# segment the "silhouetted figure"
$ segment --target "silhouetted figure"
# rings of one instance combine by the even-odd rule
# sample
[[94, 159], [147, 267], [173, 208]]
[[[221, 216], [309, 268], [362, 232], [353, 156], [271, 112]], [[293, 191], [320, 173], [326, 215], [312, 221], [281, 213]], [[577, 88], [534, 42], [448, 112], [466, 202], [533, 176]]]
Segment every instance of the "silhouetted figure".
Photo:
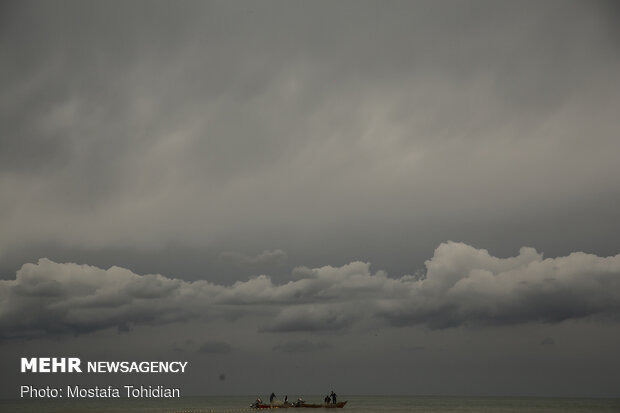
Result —
[[272, 392], [271, 396], [270, 394], [270, 404], [273, 404], [273, 400], [274, 400], [276, 396], [275, 393]]
[[324, 399], [324, 403], [327, 404], [331, 403], [330, 402], [330, 395], [326, 395]]
[[335, 404], [337, 403], [337, 397], [336, 392], [335, 394], [332, 390], [331, 393], [332, 403]]

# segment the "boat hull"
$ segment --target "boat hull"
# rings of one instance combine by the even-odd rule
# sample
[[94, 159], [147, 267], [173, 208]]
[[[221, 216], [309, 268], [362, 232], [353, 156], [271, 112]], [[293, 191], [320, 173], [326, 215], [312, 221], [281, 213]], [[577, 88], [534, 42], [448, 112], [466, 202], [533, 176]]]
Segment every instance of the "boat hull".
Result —
[[343, 401], [345, 402], [340, 402], [335, 404], [329, 403], [331, 404], [313, 404], [305, 403], [300, 406], [300, 407], [305, 408], [342, 408], [346, 405], [347, 401]]

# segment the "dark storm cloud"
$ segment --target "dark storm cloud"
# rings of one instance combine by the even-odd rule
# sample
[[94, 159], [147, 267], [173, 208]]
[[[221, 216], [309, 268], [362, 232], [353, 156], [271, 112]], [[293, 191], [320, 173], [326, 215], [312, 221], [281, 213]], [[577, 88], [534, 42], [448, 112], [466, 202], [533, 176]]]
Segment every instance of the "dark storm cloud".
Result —
[[[18, 272], [15, 280], [0, 281], [0, 323], [4, 338], [37, 337], [46, 334], [83, 333], [113, 327], [123, 331], [130, 324], [165, 324], [195, 318], [207, 319], [223, 315], [250, 316], [259, 311], [269, 318], [258, 329], [263, 332], [346, 331], [365, 319], [376, 318], [394, 325], [425, 325], [433, 330], [458, 326], [507, 325], [526, 323], [554, 323], [597, 316], [615, 323], [620, 312], [620, 256], [604, 257], [579, 252], [563, 257], [545, 259], [532, 248], [522, 248], [516, 257], [498, 258], [466, 244], [449, 242], [440, 245], [426, 265], [426, 274], [391, 279], [383, 272], [371, 273], [369, 264], [356, 262], [343, 266], [296, 270], [297, 280], [277, 285], [264, 275], [228, 286], [217, 285], [204, 281], [187, 282], [158, 275], [138, 275], [116, 266], [106, 270], [90, 266], [71, 264], [58, 264], [42, 258], [37, 264], [26, 264]], [[223, 350], [221, 343], [206, 342], [200, 351]]]
[[[391, 2], [387, 5], [371, 2], [237, 2], [171, 3], [19, 2], [6, 7], [1, 28], [0, 87], [0, 190], [3, 195], [0, 242], [1, 254], [26, 253], [34, 243], [64, 248], [79, 262], [79, 250], [157, 252], [169, 246], [205, 248], [214, 256], [223, 251], [273, 251], [278, 245], [310, 266], [379, 258], [404, 270], [410, 261], [404, 248], [412, 238], [423, 255], [458, 230], [469, 238], [487, 236], [503, 251], [530, 244], [551, 231], [520, 232], [523, 244], [470, 223], [493, 218], [518, 228], [534, 219], [558, 218], [556, 204], [573, 205], [577, 209], [558, 222], [564, 229], [577, 219], [586, 228], [607, 228], [593, 249], [607, 253], [617, 236], [618, 211], [600, 211], [618, 195], [618, 119], [615, 113], [619, 97], [617, 31], [603, 2], [521, 2], [514, 4], [491, 2]], [[223, 256], [252, 265], [277, 257], [254, 257], [229, 252]], [[567, 238], [586, 251], [582, 230]], [[105, 262], [115, 263], [111, 253], [101, 252]], [[568, 243], [561, 254], [577, 249]], [[557, 235], [544, 245], [557, 245]]]

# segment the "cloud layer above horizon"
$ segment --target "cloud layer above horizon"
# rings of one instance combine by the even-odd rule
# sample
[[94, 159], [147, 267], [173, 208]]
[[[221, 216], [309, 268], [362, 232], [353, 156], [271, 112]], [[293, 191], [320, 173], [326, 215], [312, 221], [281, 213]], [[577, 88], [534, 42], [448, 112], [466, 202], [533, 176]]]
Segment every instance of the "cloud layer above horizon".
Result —
[[[251, 259], [256, 252], [281, 248], [315, 267], [327, 262], [371, 261], [376, 265], [406, 268], [407, 252], [397, 249], [414, 241], [423, 253], [415, 267], [443, 240], [455, 239], [499, 249], [503, 255], [523, 245], [535, 245], [558, 256], [577, 250], [609, 255], [617, 241], [619, 154], [620, 59], [614, 13], [597, 2], [398, 2], [382, 8], [375, 2], [187, 2], [172, 8], [167, 2], [117, 4], [70, 2], [50, 3], [11, 2], [0, 27], [0, 36], [10, 47], [0, 48], [1, 100], [0, 185], [3, 201], [0, 216], [0, 257], [17, 260], [9, 272], [58, 248], [73, 262], [77, 250], [99, 254], [106, 267], [117, 262], [111, 249], [148, 254], [169, 248], [206, 250], [241, 267], [263, 268], [266, 263], [287, 261], [282, 254]], [[514, 230], [510, 238], [496, 232], [488, 220]], [[569, 234], [554, 237], [556, 226]], [[156, 265], [142, 272], [162, 272]], [[320, 260], [326, 251], [335, 256]]]
[[[266, 316], [258, 332], [314, 331], [352, 329], [371, 319], [392, 326], [422, 325], [432, 329], [455, 327], [506, 325], [525, 323], [551, 323], [595, 317], [614, 322], [620, 319], [620, 255], [604, 257], [577, 252], [564, 257], [546, 258], [532, 248], [522, 248], [516, 257], [498, 258], [464, 243], [446, 242], [437, 247], [424, 272], [392, 279], [383, 271], [372, 272], [369, 263], [353, 262], [339, 267], [295, 268], [291, 281], [275, 285], [268, 275], [263, 275], [228, 286], [218, 285], [204, 280], [189, 282], [156, 274], [140, 275], [123, 268], [113, 267], [106, 270], [91, 266], [40, 259], [37, 264], [24, 264], [13, 280], [0, 280], [0, 325], [3, 338], [34, 338], [49, 334], [86, 333], [113, 327], [125, 332], [133, 325], [159, 325], [196, 318], [208, 322], [215, 317], [231, 320], [257, 314]], [[213, 344], [204, 351], [215, 351]]]

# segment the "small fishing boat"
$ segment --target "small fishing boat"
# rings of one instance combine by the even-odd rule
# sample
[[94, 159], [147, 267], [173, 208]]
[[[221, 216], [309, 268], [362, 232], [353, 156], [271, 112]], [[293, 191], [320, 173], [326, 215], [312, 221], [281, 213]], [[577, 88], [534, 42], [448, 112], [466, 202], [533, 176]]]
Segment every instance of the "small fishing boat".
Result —
[[335, 404], [331, 403], [325, 404], [326, 403], [321, 404], [305, 403], [307, 402], [297, 403], [294, 404], [290, 403], [286, 404], [281, 402], [274, 403], [273, 405], [256, 403], [252, 404], [250, 407], [254, 409], [268, 409], [291, 408], [342, 408], [346, 405], [347, 401], [339, 402]]

